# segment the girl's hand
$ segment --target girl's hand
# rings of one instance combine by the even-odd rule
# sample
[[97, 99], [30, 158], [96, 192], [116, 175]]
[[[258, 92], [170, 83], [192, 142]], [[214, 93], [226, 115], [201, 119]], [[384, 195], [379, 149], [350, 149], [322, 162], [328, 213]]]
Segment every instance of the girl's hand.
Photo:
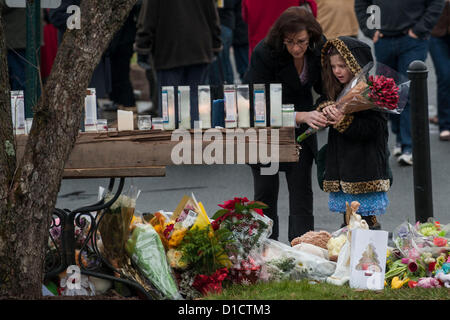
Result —
[[302, 122], [307, 124], [312, 128], [316, 130], [323, 128], [327, 126], [327, 119], [322, 112], [316, 111], [312, 111], [308, 112], [298, 112], [297, 115], [297, 120], [296, 118], [297, 123], [302, 123]]
[[322, 111], [325, 116], [328, 120], [328, 124], [334, 125], [335, 124], [342, 120], [342, 119], [344, 116], [344, 114], [336, 108], [337, 107], [333, 104], [324, 108]]

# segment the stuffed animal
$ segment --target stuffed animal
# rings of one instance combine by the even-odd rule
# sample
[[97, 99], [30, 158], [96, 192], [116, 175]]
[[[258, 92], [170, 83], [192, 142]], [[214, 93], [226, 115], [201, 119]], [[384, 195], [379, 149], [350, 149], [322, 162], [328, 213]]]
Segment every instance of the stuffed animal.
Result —
[[297, 245], [301, 243], [308, 243], [319, 247], [327, 250], [327, 244], [330, 238], [331, 238], [331, 234], [328, 232], [323, 230], [318, 232], [314, 231], [310, 231], [301, 236], [296, 238], [291, 241], [291, 245], [292, 247]]
[[340, 236], [330, 238], [330, 239], [327, 244], [328, 254], [330, 262], [331, 261], [337, 261], [339, 254], [340, 251], [344, 244], [346, 243], [347, 239], [347, 234], [343, 233], [339, 235]]

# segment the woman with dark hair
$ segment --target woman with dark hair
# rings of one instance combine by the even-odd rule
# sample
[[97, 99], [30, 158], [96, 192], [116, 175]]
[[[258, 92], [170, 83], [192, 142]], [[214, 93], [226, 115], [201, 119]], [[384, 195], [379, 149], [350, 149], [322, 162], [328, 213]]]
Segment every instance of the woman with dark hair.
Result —
[[[243, 82], [254, 84], [261, 83], [267, 84], [274, 83], [282, 83], [282, 103], [295, 105], [296, 137], [309, 127], [316, 128], [324, 128], [327, 124], [327, 118], [320, 112], [316, 111], [312, 93], [312, 87], [317, 93], [322, 94], [321, 69], [321, 49], [325, 41], [321, 27], [312, 14], [303, 8], [297, 7], [290, 7], [281, 14], [269, 31], [268, 35], [255, 48], [252, 54], [249, 70]], [[302, 142], [299, 163], [280, 163], [279, 169], [285, 172], [289, 191], [289, 220], [288, 237], [289, 241], [309, 231], [314, 230], [313, 204], [313, 197], [311, 176], [312, 164], [317, 151], [317, 139], [315, 135]], [[277, 208], [279, 185], [279, 174], [271, 175], [262, 175], [260, 171], [261, 165], [251, 165], [254, 181], [254, 198], [267, 204], [269, 208], [263, 212], [274, 221], [272, 239], [278, 239], [279, 231]]]

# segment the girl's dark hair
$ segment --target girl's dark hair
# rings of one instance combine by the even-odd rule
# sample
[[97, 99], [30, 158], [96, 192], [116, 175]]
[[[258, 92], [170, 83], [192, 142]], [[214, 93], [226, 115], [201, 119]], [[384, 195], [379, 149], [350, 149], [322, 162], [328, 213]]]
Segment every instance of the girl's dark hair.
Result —
[[337, 49], [333, 45], [327, 53], [326, 57], [323, 61], [322, 70], [322, 76], [324, 92], [326, 92], [327, 97], [331, 100], [335, 100], [344, 87], [334, 75], [332, 70], [330, 58], [332, 56], [337, 55], [341, 56], [342, 60], [345, 61], [342, 57]]
[[285, 10], [275, 22], [270, 29], [265, 39], [265, 43], [274, 50], [279, 52], [283, 51], [284, 47], [283, 41], [287, 35], [300, 32], [304, 30], [308, 32], [310, 39], [310, 46], [314, 46], [321, 40], [323, 33], [322, 28], [313, 15], [305, 9], [297, 6], [291, 7]]

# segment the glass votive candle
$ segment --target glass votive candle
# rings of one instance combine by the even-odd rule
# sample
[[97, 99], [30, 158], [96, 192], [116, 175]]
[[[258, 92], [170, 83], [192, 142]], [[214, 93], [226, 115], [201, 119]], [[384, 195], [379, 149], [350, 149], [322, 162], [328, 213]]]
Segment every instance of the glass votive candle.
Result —
[[161, 118], [154, 118], [152, 122], [152, 129], [155, 130], [164, 130], [164, 123], [163, 118], [159, 117]]
[[97, 132], [107, 132], [108, 130], [107, 119], [97, 119]]
[[151, 115], [138, 115], [138, 129], [141, 130], [151, 130], [152, 128], [152, 126]]

